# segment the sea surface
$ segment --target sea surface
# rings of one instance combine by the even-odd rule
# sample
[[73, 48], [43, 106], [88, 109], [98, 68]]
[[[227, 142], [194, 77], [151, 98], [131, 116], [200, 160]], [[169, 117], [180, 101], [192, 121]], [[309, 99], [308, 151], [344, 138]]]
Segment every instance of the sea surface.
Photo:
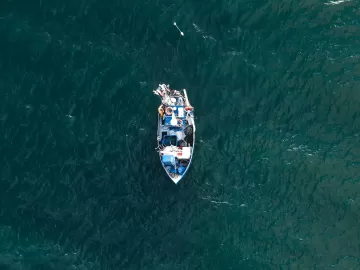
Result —
[[[119, 269], [170, 270], [324, 269], [360, 269], [360, 27], [360, 2], [356, 0], [152, 0], [1, 0], [0, 8], [0, 270], [115, 270]], [[176, 89], [186, 88], [196, 114], [196, 147], [193, 163], [186, 177], [176, 186], [168, 179], [160, 164], [156, 151], [156, 117], [159, 100], [151, 91], [160, 83], [166, 83]], [[173, 22], [185, 33], [182, 37]]]

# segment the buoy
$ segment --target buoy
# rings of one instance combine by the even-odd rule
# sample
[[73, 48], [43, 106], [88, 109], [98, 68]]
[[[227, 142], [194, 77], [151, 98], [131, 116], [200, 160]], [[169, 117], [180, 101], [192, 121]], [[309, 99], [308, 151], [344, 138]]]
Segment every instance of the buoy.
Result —
[[173, 23], [174, 25], [179, 31], [182, 36], [184, 36], [184, 34], [177, 25], [176, 22]]
[[166, 107], [165, 111], [166, 115], [170, 115], [174, 112], [173, 111], [172, 107]]

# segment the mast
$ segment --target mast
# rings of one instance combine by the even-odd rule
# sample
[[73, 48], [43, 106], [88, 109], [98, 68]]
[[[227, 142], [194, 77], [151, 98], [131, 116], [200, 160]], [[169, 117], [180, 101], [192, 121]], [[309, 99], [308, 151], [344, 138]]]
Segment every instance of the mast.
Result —
[[186, 89], [183, 89], [185, 100], [185, 104], [187, 107], [191, 107], [190, 103], [189, 102], [187, 94]]

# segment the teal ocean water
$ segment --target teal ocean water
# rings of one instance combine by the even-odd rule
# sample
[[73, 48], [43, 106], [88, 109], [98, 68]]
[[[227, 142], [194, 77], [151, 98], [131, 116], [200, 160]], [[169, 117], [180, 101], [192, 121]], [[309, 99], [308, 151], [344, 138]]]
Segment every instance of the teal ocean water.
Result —
[[[307, 269], [360, 269], [360, 231], [359, 227], [360, 113], [360, 41], [359, 2], [354, 0], [280, 0], [234, 1], [124, 0], [38, 1], [2, 0], [0, 7], [0, 270], [127, 269], [168, 270]], [[175, 88], [186, 88], [196, 114], [197, 137], [194, 161], [186, 177], [176, 186], [165, 175], [156, 152], [156, 116], [159, 99], [151, 92], [162, 81]], [[173, 24], [175, 20], [184, 34], [182, 38]]]

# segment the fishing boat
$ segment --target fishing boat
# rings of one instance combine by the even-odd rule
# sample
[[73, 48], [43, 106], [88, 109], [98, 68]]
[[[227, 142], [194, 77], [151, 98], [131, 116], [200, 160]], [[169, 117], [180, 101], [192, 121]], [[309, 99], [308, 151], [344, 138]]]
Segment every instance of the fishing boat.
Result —
[[155, 90], [152, 91], [161, 98], [161, 104], [158, 108], [158, 117], [157, 140], [158, 145], [156, 149], [159, 153], [160, 161], [165, 171], [172, 181], [176, 184], [182, 179], [183, 179], [191, 164], [193, 156], [195, 143], [195, 134], [194, 109], [190, 104], [186, 90], [170, 90], [169, 85], [159, 84], [159, 87]]

